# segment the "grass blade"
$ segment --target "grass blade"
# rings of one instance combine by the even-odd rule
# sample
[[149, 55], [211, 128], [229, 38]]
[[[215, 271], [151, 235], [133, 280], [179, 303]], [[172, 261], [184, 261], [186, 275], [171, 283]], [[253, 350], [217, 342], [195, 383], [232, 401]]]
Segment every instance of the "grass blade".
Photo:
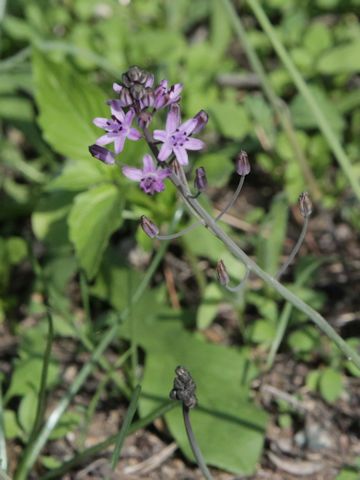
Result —
[[319, 128], [326, 139], [334, 155], [347, 178], [356, 196], [360, 201], [360, 183], [353, 169], [351, 162], [319, 105], [317, 100], [311, 92], [302, 76], [279, 39], [264, 10], [258, 0], [247, 0], [250, 7], [259, 23], [267, 35], [274, 49], [288, 71], [300, 93], [302, 94], [309, 108], [312, 112], [318, 123]]
[[137, 385], [134, 391], [126, 414], [121, 428], [117, 436], [115, 447], [112, 457], [111, 462], [111, 466], [112, 470], [115, 470], [117, 464], [120, 456], [123, 443], [128, 433], [129, 428], [136, 411], [141, 391], [141, 386]]

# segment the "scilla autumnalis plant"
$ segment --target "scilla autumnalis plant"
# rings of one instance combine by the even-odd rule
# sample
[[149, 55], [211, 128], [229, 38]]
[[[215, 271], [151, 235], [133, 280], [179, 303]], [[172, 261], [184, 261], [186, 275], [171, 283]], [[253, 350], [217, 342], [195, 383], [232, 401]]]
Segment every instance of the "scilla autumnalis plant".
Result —
[[[245, 253], [218, 224], [224, 213], [232, 206], [240, 192], [246, 176], [250, 173], [250, 165], [246, 152], [240, 152], [237, 159], [236, 169], [239, 176], [239, 184], [232, 199], [222, 212], [215, 218], [210, 215], [198, 201], [199, 195], [206, 190], [207, 183], [205, 169], [202, 167], [196, 170], [194, 182], [194, 192], [190, 188], [185, 170], [189, 163], [188, 151], [201, 151], [205, 146], [204, 142], [196, 137], [207, 124], [208, 114], [202, 110], [189, 120], [183, 121], [181, 117], [181, 94], [183, 87], [180, 83], [170, 86], [167, 80], [162, 80], [158, 86], [154, 86], [154, 75], [135, 66], [122, 75], [122, 83], [114, 83], [113, 88], [118, 98], [107, 101], [110, 108], [110, 118], [94, 118], [94, 124], [105, 131], [89, 148], [90, 153], [105, 164], [114, 165], [118, 163], [116, 156], [122, 153], [125, 141], [146, 141], [150, 151], [142, 160], [142, 166], [136, 167], [125, 165], [121, 166], [123, 174], [132, 181], [138, 182], [140, 187], [147, 195], [161, 194], [167, 181], [171, 182], [195, 219], [194, 223], [182, 231], [172, 235], [161, 235], [158, 227], [149, 219], [142, 215], [140, 225], [149, 237], [161, 240], [176, 238], [195, 228], [204, 227], [217, 237], [238, 260], [243, 263], [246, 269], [246, 274], [240, 285], [234, 287], [230, 286], [225, 264], [219, 259], [217, 270], [220, 283], [229, 290], [235, 291], [240, 289], [250, 274], [256, 275], [275, 290], [286, 300], [312, 320], [338, 347], [348, 359], [360, 369], [360, 356], [344, 341], [321, 315], [278, 281], [294, 258], [304, 237], [312, 207], [307, 193], [300, 194], [300, 210], [304, 220], [304, 227], [290, 257], [275, 276], [270, 275]], [[167, 109], [166, 123], [163, 130], [151, 130], [152, 120], [159, 111]], [[113, 151], [106, 147], [113, 144]]]

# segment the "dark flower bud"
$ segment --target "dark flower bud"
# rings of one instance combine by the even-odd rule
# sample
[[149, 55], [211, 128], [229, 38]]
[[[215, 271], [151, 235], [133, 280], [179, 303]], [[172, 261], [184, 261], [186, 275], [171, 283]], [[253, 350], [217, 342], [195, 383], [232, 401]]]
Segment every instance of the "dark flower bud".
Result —
[[111, 152], [107, 149], [101, 146], [95, 144], [88, 147], [90, 152], [92, 156], [98, 159], [104, 163], [109, 165], [113, 165], [115, 162], [115, 158], [112, 152]]
[[221, 260], [217, 263], [216, 270], [217, 274], [220, 284], [225, 286], [228, 285], [230, 279], [225, 265], [223, 261]]
[[143, 129], [148, 127], [150, 125], [152, 118], [152, 114], [149, 112], [143, 111], [138, 115], [137, 120], [139, 127]]
[[311, 215], [312, 211], [312, 203], [309, 196], [308, 192], [304, 192], [300, 194], [299, 199], [299, 204], [301, 215], [305, 218], [309, 217]]
[[178, 366], [175, 371], [176, 375], [174, 381], [173, 388], [170, 393], [170, 398], [174, 400], [178, 400], [183, 402], [184, 406], [190, 409], [195, 407], [197, 402], [196, 395], [195, 396], [196, 385], [189, 372], [182, 366]]
[[130, 84], [137, 83], [142, 83], [141, 80], [143, 77], [143, 72], [140, 68], [136, 66], [131, 66], [127, 72], [123, 74], [122, 78], [124, 85], [128, 87], [132, 85]]
[[245, 151], [241, 151], [238, 155], [236, 161], [236, 169], [237, 173], [241, 176], [245, 176], [249, 174], [250, 172], [250, 166], [247, 153]]
[[197, 124], [192, 132], [192, 134], [195, 134], [201, 131], [206, 125], [208, 121], [208, 115], [203, 109], [196, 114], [194, 118], [197, 122]]
[[121, 103], [122, 106], [125, 107], [132, 105], [133, 101], [131, 94], [128, 88], [122, 88], [119, 92], [119, 99]]
[[130, 87], [130, 92], [133, 99], [138, 101], [142, 99], [144, 96], [146, 92], [146, 90], [142, 85], [138, 84], [135, 84]]
[[140, 219], [140, 225], [146, 235], [152, 238], [156, 237], [159, 233], [159, 230], [157, 226], [149, 219], [145, 216], [143, 214]]
[[146, 88], [144, 92], [143, 96], [141, 99], [141, 108], [144, 109], [150, 107], [151, 107], [154, 105], [154, 101], [155, 99], [153, 90], [150, 88]]
[[198, 167], [195, 172], [194, 187], [200, 192], [202, 192], [206, 190], [208, 184], [205, 169], [202, 167]]

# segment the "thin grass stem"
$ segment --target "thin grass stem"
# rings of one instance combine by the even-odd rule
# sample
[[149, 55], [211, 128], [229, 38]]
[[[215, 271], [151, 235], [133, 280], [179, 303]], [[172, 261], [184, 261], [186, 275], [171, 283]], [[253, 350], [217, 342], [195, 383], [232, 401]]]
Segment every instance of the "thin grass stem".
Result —
[[125, 439], [127, 435], [132, 421], [137, 409], [139, 398], [141, 391], [141, 386], [137, 385], [132, 395], [129, 406], [124, 419], [120, 430], [117, 436], [114, 451], [111, 460], [111, 467], [113, 471], [115, 470], [121, 454], [121, 450]]
[[348, 180], [356, 196], [360, 201], [360, 183], [349, 158], [339, 141], [337, 136], [320, 106], [317, 100], [311, 91], [283, 45], [279, 39], [264, 10], [258, 0], [248, 0], [248, 4], [253, 12], [256, 18], [272, 44], [274, 49], [288, 71], [294, 83], [306, 102], [310, 110], [313, 114], [317, 121], [319, 129], [320, 129], [327, 141], [329, 146]]
[[239, 284], [233, 287], [232, 287], [227, 284], [228, 285], [224, 285], [227, 290], [233, 293], [238, 293], [242, 292], [246, 285], [250, 272], [250, 271], [248, 268], [245, 273], [244, 277], [240, 282]]
[[[159, 240], [167, 240], [167, 241], [179, 238], [186, 234], [187, 233], [202, 225], [203, 224], [199, 221], [192, 224], [182, 230], [178, 232], [173, 234], [163, 235], [158, 235], [155, 237]], [[194, 198], [196, 197], [191, 197]]]
[[295, 157], [298, 162], [312, 196], [318, 202], [321, 197], [321, 193], [303, 150], [297, 139], [291, 120], [290, 114], [283, 101], [278, 97], [269, 80], [266, 72], [256, 51], [249, 40], [247, 32], [231, 1], [229, 0], [222, 0], [223, 4], [229, 15], [229, 18], [233, 25], [235, 31], [244, 49], [252, 69], [260, 80], [264, 93], [273, 109], [276, 113], [280, 121], [282, 129], [286, 135], [293, 150]]
[[[96, 455], [97, 455], [115, 443], [118, 436], [117, 434], [111, 436], [107, 439], [87, 449], [76, 455], [70, 460], [64, 463], [61, 467], [52, 470], [40, 478], [40, 480], [49, 480], [63, 478], [64, 475], [76, 467], [83, 464]], [[153, 422], [157, 418], [161, 417], [174, 408], [175, 408], [179, 405], [171, 401], [168, 401], [146, 416], [138, 420], [131, 425], [127, 432], [127, 436], [142, 428], [144, 428]]]
[[[96, 347], [88, 363], [84, 365], [74, 380], [66, 394], [62, 398], [52, 412], [32, 443], [28, 443], [24, 451], [17, 468], [13, 480], [26, 480], [31, 469], [52, 432], [74, 397], [83, 385], [106, 349], [116, 337], [118, 333], [118, 325], [128, 317], [129, 313], [129, 309], [127, 308], [119, 315], [118, 322], [106, 331], [98, 345]], [[132, 301], [134, 303], [138, 302], [148, 286], [152, 277], [156, 270], [166, 250], [168, 243], [164, 242], [160, 246], [153, 260], [133, 296]], [[175, 213], [172, 225], [173, 229], [178, 224], [183, 213], [183, 209], [178, 209]]]
[[2, 385], [0, 381], [0, 469], [6, 471], [8, 462], [7, 459], [6, 438], [6, 435], [4, 421], [4, 408], [2, 398]]

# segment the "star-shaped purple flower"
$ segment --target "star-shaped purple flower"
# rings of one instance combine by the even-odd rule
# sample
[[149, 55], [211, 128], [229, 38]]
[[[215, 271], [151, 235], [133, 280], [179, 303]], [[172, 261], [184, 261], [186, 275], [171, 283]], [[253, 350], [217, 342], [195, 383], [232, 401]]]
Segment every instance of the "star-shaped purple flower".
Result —
[[180, 125], [181, 121], [180, 108], [178, 104], [172, 104], [166, 120], [166, 130], [155, 130], [153, 135], [155, 139], [163, 143], [158, 156], [158, 161], [166, 161], [173, 152], [179, 163], [186, 166], [188, 163], [188, 157], [187, 150], [201, 150], [205, 144], [200, 139], [191, 138], [191, 136], [194, 131], [199, 132], [199, 120], [198, 115], [191, 119]]
[[131, 109], [125, 114], [118, 100], [111, 100], [109, 103], [111, 110], [111, 119], [98, 117], [93, 120], [93, 123], [97, 126], [104, 129], [107, 133], [96, 140], [96, 144], [102, 146], [113, 142], [115, 154], [119, 154], [123, 149], [126, 138], [128, 138], [135, 141], [140, 139], [141, 135], [139, 131], [131, 127], [132, 122], [136, 113]]
[[156, 167], [152, 158], [150, 155], [145, 155], [143, 158], [143, 169], [140, 169], [129, 166], [122, 167], [122, 171], [125, 176], [131, 180], [136, 181], [140, 183], [140, 187], [146, 194], [153, 195], [154, 193], [163, 191], [165, 187], [164, 180], [171, 174], [171, 170], [168, 168], [158, 168]]

